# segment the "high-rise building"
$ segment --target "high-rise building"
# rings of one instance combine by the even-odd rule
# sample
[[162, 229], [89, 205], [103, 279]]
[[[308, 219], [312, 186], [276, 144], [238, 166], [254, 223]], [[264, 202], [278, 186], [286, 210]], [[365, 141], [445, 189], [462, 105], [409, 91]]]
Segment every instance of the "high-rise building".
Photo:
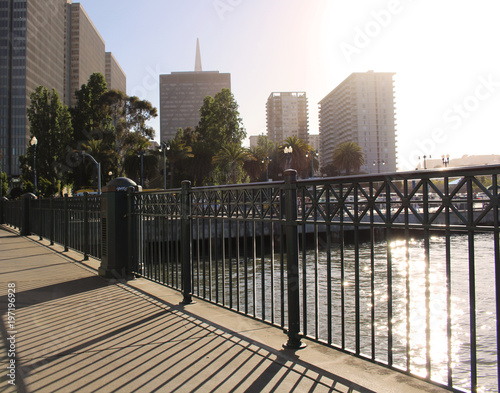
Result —
[[267, 134], [269, 139], [274, 142], [280, 144], [287, 138], [293, 136], [297, 137], [307, 143], [308, 141], [308, 106], [306, 92], [272, 92], [268, 98], [266, 106], [267, 118]]
[[107, 84], [108, 90], [119, 90], [126, 93], [126, 76], [124, 72], [119, 64], [111, 52], [106, 52], [105, 56], [105, 77]]
[[368, 173], [396, 172], [396, 130], [393, 73], [376, 73], [372, 71], [364, 73], [353, 73], [323, 99], [319, 104], [320, 154], [322, 167], [332, 163], [332, 155], [336, 146], [345, 142], [356, 142], [364, 151], [365, 164], [360, 168], [361, 172]]
[[[15, 1], [0, 1], [0, 149], [2, 170], [10, 176], [20, 175], [18, 157], [25, 154], [29, 136], [29, 127], [26, 111], [30, 104], [30, 94], [40, 85], [56, 90], [62, 102], [70, 106], [75, 91], [88, 81], [89, 76], [96, 71], [105, 74], [105, 57], [104, 42], [81, 6], [68, 0], [35, 0]], [[116, 76], [117, 81], [122, 77]]]
[[199, 45], [199, 41], [197, 41], [197, 45], [195, 61], [195, 72], [173, 72], [170, 74], [160, 75], [160, 132], [162, 141], [167, 141], [174, 138], [179, 128], [196, 127], [200, 119], [200, 112], [205, 96], [214, 96], [225, 88], [231, 90], [231, 82], [229, 73], [220, 73], [217, 71], [203, 71], [202, 69]]

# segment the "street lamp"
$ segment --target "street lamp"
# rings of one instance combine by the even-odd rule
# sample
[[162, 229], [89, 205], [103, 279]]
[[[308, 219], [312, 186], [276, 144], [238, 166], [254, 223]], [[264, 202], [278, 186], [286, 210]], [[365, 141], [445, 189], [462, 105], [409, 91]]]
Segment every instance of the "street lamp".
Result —
[[284, 151], [286, 162], [286, 169], [290, 169], [290, 163], [293, 150], [294, 149], [290, 146], [286, 146], [284, 149]]
[[450, 157], [448, 153], [447, 155], [442, 155], [442, 160], [444, 167], [448, 167], [450, 161]]
[[83, 156], [89, 157], [96, 165], [97, 169], [98, 181], [98, 193], [100, 196], [101, 192], [101, 168], [100, 163], [96, 161], [94, 157], [87, 153], [83, 151], [80, 151], [80, 154]]
[[269, 181], [269, 170], [268, 172], [269, 163], [273, 160], [269, 157], [265, 157], [261, 162], [266, 164], [266, 182]]
[[163, 163], [164, 189], [167, 189], [166, 182], [166, 151], [171, 149], [169, 143], [165, 142], [161, 142], [161, 147], [163, 151]]
[[314, 178], [314, 157], [318, 157], [318, 153], [314, 150], [312, 150], [306, 153], [306, 158], [311, 157], [311, 178]]
[[37, 191], [37, 182], [36, 163], [36, 149], [38, 141], [36, 137], [34, 135], [30, 141], [30, 144], [33, 148], [33, 159], [34, 179], [34, 192], [36, 195]]
[[421, 158], [419, 155], [418, 159], [421, 160], [419, 159], [423, 158], [424, 169], [427, 169], [426, 163], [426, 159], [429, 158], [430, 160], [431, 156], [430, 154], [428, 157], [425, 155], [424, 154]]
[[382, 166], [386, 166], [384, 165], [386, 164], [384, 160], [379, 160], [375, 161], [374, 159], [373, 164], [373, 166], [378, 165], [378, 169], [377, 170], [380, 174], [380, 164], [382, 164]]
[[140, 150], [138, 154], [138, 157], [140, 157], [141, 169], [141, 187], [144, 187], [144, 175], [143, 166], [144, 152], [145, 154], [144, 150]]

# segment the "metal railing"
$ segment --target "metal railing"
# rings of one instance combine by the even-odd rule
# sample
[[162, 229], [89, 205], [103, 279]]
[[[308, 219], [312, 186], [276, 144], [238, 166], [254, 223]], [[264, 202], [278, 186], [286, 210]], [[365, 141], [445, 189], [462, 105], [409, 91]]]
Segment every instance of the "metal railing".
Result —
[[[90, 256], [101, 259], [101, 197], [87, 194], [81, 197], [47, 198], [7, 201], [3, 203], [5, 223], [22, 231], [23, 225], [29, 225], [29, 232], [43, 238], [50, 240], [51, 244], [57, 243], [63, 245], [66, 251], [70, 249], [83, 253], [86, 260]], [[28, 221], [23, 222], [25, 211], [23, 204], [28, 204]]]
[[[191, 188], [188, 182], [182, 183], [184, 188], [154, 193], [129, 192], [128, 239], [123, 239], [134, 273], [183, 291], [185, 303], [189, 303], [193, 295], [287, 330], [289, 347], [300, 347], [303, 336], [337, 349], [427, 380], [454, 391], [478, 391], [499, 389], [499, 301], [497, 279], [500, 275], [499, 184], [500, 165], [375, 175], [367, 175], [296, 181], [294, 171], [286, 171], [285, 181], [214, 187]], [[76, 198], [30, 201], [31, 228], [34, 233], [93, 256], [100, 257], [100, 197]], [[5, 222], [20, 227], [21, 223], [22, 200], [4, 203]], [[90, 247], [90, 239], [96, 239], [96, 246]]]
[[[130, 244], [136, 244], [136, 273], [201, 298], [286, 329], [292, 347], [299, 344], [301, 335], [368, 360], [414, 375], [456, 391], [467, 390], [496, 389], [498, 385], [498, 304], [496, 279], [500, 260], [498, 177], [500, 166], [481, 167], [309, 180], [289, 181], [214, 187], [189, 188], [157, 193], [131, 193], [130, 216], [134, 228]], [[188, 250], [188, 290], [183, 279], [183, 250], [187, 244]], [[183, 208], [188, 210], [188, 233], [181, 232]], [[183, 191], [187, 196], [185, 206], [181, 203]]]

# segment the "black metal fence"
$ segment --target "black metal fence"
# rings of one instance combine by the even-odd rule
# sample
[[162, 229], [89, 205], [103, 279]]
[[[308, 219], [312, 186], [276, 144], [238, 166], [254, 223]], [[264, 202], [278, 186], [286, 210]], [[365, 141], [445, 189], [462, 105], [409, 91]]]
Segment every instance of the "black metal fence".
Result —
[[[499, 166], [480, 167], [295, 181], [292, 171], [286, 174], [286, 181], [215, 187], [190, 188], [185, 182], [183, 189], [152, 193], [129, 193], [128, 244], [131, 263], [136, 274], [183, 291], [185, 300], [193, 295], [286, 329], [290, 347], [301, 346], [301, 335], [329, 346], [425, 379], [454, 390], [495, 391], [499, 388], [498, 370], [499, 314], [498, 284], [500, 256], [499, 203]], [[85, 200], [74, 199], [75, 208], [41, 200], [36, 216], [43, 217], [42, 211], [52, 211], [39, 224], [39, 230], [59, 242], [56, 227], [51, 230], [50, 217], [69, 215], [71, 224], [59, 226], [74, 234], [76, 239], [99, 238], [98, 228], [92, 233], [83, 229], [99, 221], [98, 197], [92, 210], [96, 215], [85, 214]], [[21, 208], [10, 201], [7, 210]], [[6, 213], [5, 217], [14, 222], [15, 214]]]
[[[65, 250], [72, 249], [83, 253], [86, 260], [90, 256], [100, 259], [101, 255], [101, 197], [96, 195], [87, 195], [80, 197], [51, 198], [5, 201], [3, 207], [4, 211], [5, 223], [22, 231], [23, 226], [29, 226], [29, 232], [38, 235], [40, 239], [44, 238], [50, 240], [51, 244], [57, 243], [65, 246]], [[26, 220], [23, 204], [27, 204], [28, 216]]]

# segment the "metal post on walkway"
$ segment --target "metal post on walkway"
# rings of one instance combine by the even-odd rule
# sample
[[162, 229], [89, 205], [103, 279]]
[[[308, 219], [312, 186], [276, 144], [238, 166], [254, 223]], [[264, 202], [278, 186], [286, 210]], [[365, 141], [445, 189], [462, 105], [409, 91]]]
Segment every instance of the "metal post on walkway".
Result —
[[26, 193], [21, 196], [22, 202], [22, 218], [20, 232], [20, 236], [27, 236], [31, 235], [30, 220], [30, 201], [37, 198], [33, 193]]
[[64, 197], [64, 251], [67, 252], [69, 251], [69, 219], [68, 198], [68, 194], [65, 194]]
[[284, 172], [285, 186], [285, 234], [287, 261], [287, 288], [288, 310], [288, 331], [287, 329], [288, 341], [282, 346], [291, 349], [301, 349], [307, 345], [301, 341], [302, 335], [300, 331], [300, 300], [299, 277], [299, 256], [298, 237], [297, 214], [297, 174], [296, 170], [289, 169]]
[[182, 188], [181, 193], [181, 237], [180, 241], [181, 247], [182, 275], [182, 280], [183, 304], [190, 304], [194, 303], [192, 299], [192, 288], [191, 265], [191, 221], [190, 217], [191, 213], [191, 182], [186, 180], [181, 183]]
[[83, 247], [84, 251], [84, 260], [89, 260], [89, 244], [90, 240], [89, 231], [89, 224], [88, 203], [88, 192], [85, 192], [84, 195], [83, 205], [84, 215], [84, 229], [83, 227], [84, 234], [83, 239], [84, 237], [84, 243]]
[[54, 228], [55, 222], [54, 201], [54, 197], [50, 198], [50, 208], [49, 212], [50, 216], [49, 220], [50, 226], [49, 230], [50, 244], [51, 246], [54, 245]]

